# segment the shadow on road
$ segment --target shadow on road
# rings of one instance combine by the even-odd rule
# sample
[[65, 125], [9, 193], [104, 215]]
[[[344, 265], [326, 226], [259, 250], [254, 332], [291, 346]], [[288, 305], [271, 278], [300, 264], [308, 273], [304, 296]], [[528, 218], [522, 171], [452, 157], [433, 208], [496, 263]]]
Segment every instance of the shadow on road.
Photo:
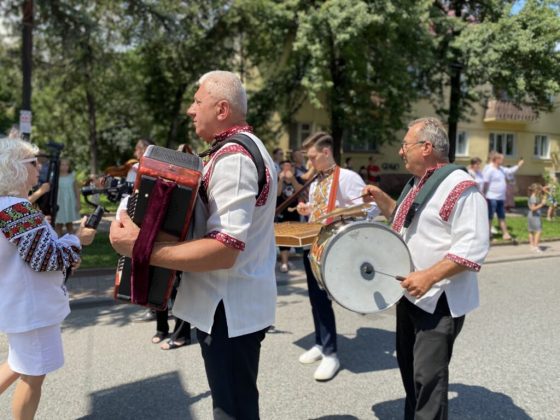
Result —
[[[88, 326], [99, 325], [124, 326], [128, 325], [133, 322], [137, 321], [139, 317], [146, 309], [138, 305], [126, 304], [111, 304], [94, 307], [90, 307], [84, 306], [83, 308], [75, 309], [70, 314], [65, 320], [63, 326], [63, 330], [71, 330], [81, 329]], [[155, 328], [155, 320], [154, 325]]]
[[[378, 371], [390, 369], [395, 369], [398, 367], [396, 359], [394, 355], [395, 339], [395, 332], [380, 329], [363, 327], [358, 329], [355, 336], [350, 338], [342, 335], [338, 335], [338, 356], [340, 360], [342, 368], [353, 373], [361, 373]], [[314, 332], [294, 342], [294, 344], [305, 350], [310, 348], [315, 344], [314, 337]]]
[[80, 418], [80, 420], [105, 419], [153, 419], [157, 418], [176, 419], [193, 419], [190, 409], [191, 405], [202, 399], [211, 397], [209, 391], [196, 396], [190, 396], [184, 392], [178, 372], [167, 373], [144, 380], [104, 390], [90, 394], [91, 401], [89, 414]]
[[[495, 419], [528, 420], [532, 418], [521, 408], [515, 405], [510, 397], [502, 393], [492, 391], [484, 387], [459, 384], [450, 384], [449, 389], [450, 393], [449, 408], [449, 418], [453, 418], [465, 420], [480, 420]], [[372, 411], [376, 417], [382, 420], [402, 418], [404, 411], [404, 398], [385, 402], [372, 406]]]

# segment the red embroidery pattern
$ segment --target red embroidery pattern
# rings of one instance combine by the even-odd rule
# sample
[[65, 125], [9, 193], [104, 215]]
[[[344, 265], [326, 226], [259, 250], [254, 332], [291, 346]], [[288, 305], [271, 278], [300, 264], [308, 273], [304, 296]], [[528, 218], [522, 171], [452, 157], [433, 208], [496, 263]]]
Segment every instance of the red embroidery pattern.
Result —
[[210, 166], [203, 176], [202, 182], [206, 190], [208, 190], [208, 186], [212, 175], [214, 170], [215, 162], [222, 156], [226, 154], [230, 154], [241, 153], [247, 156], [252, 159], [250, 154], [245, 148], [240, 145], [236, 144], [232, 144], [223, 147], [216, 152], [212, 157], [209, 163]]
[[253, 129], [251, 126], [247, 125], [242, 125], [244, 126], [234, 126], [221, 132], [214, 137], [214, 143], [216, 143], [224, 140], [240, 132], [246, 132], [253, 133]]
[[479, 264], [453, 254], [448, 253], [445, 257], [445, 258], [450, 260], [460, 265], [464, 266], [468, 268], [472, 271], [476, 271], [476, 272], [480, 271], [481, 267]]
[[476, 182], [468, 180], [470, 181], [464, 181], [456, 185], [450, 193], [446, 199], [440, 210], [439, 214], [444, 221], [448, 221], [452, 211], [454, 208], [459, 198], [464, 191], [471, 187], [475, 187], [477, 186]]
[[9, 241], [17, 246], [19, 256], [36, 272], [65, 270], [80, 259], [80, 249], [74, 246], [68, 246], [61, 243], [51, 236], [50, 232], [44, 224], [44, 216], [27, 202], [22, 202], [5, 209], [0, 214], [0, 229]]
[[27, 202], [20, 202], [9, 207], [0, 212], [0, 229], [8, 240], [10, 240], [16, 236], [27, 232], [42, 225], [44, 218], [43, 214], [33, 208], [31, 204]]
[[217, 231], [213, 231], [209, 233], [204, 237], [215, 239], [222, 243], [228, 247], [236, 249], [244, 252], [245, 247], [245, 243], [234, 238], [224, 233]]
[[271, 176], [268, 168], [265, 168], [266, 178], [266, 182], [256, 202], [257, 207], [265, 205], [267, 201], [271, 183]]

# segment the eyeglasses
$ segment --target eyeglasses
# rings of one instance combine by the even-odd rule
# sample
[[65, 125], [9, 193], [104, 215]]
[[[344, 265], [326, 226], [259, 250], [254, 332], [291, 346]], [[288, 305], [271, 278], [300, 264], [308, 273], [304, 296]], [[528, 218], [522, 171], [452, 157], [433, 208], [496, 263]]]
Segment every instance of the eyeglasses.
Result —
[[29, 158], [18, 161], [21, 163], [30, 163], [32, 166], [37, 167], [38, 163], [38, 161], [37, 157], [31, 157], [33, 158]]
[[423, 144], [427, 142], [425, 141], [419, 141], [411, 143], [402, 142], [401, 145], [401, 149], [404, 151], [410, 149], [410, 147], [419, 144]]

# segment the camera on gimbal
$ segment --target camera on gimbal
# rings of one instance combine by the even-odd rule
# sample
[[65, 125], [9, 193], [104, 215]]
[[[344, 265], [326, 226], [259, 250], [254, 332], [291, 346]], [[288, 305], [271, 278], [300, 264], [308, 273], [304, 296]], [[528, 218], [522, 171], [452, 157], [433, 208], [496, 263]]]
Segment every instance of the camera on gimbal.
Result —
[[92, 202], [89, 199], [92, 195], [101, 194], [105, 195], [110, 202], [117, 203], [122, 199], [124, 195], [131, 194], [133, 189], [133, 183], [130, 183], [120, 178], [116, 178], [109, 176], [103, 178], [103, 185], [100, 187], [88, 185], [81, 188], [81, 193], [88, 204], [95, 207], [95, 211], [89, 216], [86, 222], [85, 227], [96, 228], [101, 220], [105, 211], [103, 207]]
[[133, 189], [133, 184], [122, 179], [108, 176], [103, 179], [103, 184], [101, 187], [91, 186], [85, 186], [81, 188], [81, 193], [88, 204], [95, 206], [95, 204], [90, 202], [88, 198], [92, 195], [99, 194], [104, 194], [110, 202], [117, 203], [122, 199], [124, 195], [131, 194]]

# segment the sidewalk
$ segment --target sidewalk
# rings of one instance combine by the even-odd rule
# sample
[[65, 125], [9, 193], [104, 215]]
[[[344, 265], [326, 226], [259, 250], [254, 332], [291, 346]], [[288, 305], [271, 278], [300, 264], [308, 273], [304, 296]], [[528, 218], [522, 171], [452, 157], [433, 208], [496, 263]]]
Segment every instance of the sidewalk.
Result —
[[[86, 269], [80, 270], [68, 281], [67, 285], [70, 295], [71, 306], [79, 307], [103, 304], [112, 304], [114, 301], [112, 296], [115, 270], [114, 268], [101, 268], [97, 269]], [[513, 244], [492, 246], [484, 264], [490, 264], [555, 257], [560, 257], [560, 241], [541, 242], [542, 253], [537, 253], [531, 250], [528, 244], [511, 245]], [[277, 282], [279, 286], [306, 282], [305, 272], [303, 267], [302, 256], [294, 255], [289, 258], [295, 268], [286, 273], [279, 272], [277, 264], [276, 274]]]

